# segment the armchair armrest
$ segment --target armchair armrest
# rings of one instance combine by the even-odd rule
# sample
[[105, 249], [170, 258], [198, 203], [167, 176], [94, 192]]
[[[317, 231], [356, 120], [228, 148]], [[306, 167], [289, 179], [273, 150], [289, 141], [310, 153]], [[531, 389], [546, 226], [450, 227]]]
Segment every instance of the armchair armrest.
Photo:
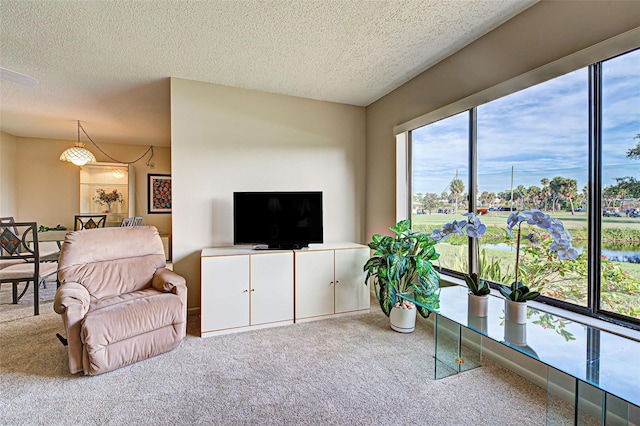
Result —
[[152, 279], [152, 287], [158, 291], [167, 292], [171, 292], [179, 296], [183, 296], [183, 293], [186, 294], [186, 282], [185, 278], [166, 268], [161, 268], [157, 270]]
[[86, 288], [79, 283], [71, 282], [67, 282], [57, 290], [54, 301], [54, 311], [61, 315], [69, 314], [69, 311], [77, 311], [82, 318], [87, 313], [90, 303], [90, 297]]
[[67, 332], [70, 373], [75, 373], [83, 370], [82, 361], [82, 353], [83, 345], [81, 339], [81, 329], [82, 321], [89, 309], [90, 303], [90, 297], [86, 288], [80, 284], [75, 282], [67, 282], [58, 288], [54, 301], [54, 308], [55, 312], [61, 315]]

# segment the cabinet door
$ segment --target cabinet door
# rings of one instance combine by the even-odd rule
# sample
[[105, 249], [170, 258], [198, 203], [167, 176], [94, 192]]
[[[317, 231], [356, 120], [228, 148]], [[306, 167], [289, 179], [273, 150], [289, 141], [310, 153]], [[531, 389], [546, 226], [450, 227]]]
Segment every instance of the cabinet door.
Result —
[[251, 325], [270, 323], [281, 321], [293, 320], [293, 252], [286, 253], [268, 253], [251, 256], [251, 267], [250, 310], [251, 314], [250, 321]]
[[333, 314], [334, 312], [334, 250], [322, 250], [318, 251], [295, 251], [295, 300], [296, 318], [303, 318]]
[[370, 305], [370, 287], [365, 285], [364, 281], [366, 274], [362, 269], [370, 256], [370, 250], [367, 246], [363, 248], [347, 249], [335, 250], [335, 274], [336, 278], [335, 291], [335, 313], [347, 312], [364, 309], [368, 309]]
[[240, 256], [223, 256], [202, 258], [201, 263], [201, 332], [249, 326], [249, 255]]

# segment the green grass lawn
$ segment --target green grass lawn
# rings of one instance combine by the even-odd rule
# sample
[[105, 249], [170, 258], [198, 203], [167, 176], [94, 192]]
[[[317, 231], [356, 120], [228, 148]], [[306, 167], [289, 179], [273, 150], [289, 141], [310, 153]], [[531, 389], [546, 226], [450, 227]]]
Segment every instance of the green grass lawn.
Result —
[[[640, 253], [640, 218], [614, 217], [602, 217], [603, 244], [606, 248]], [[452, 236], [445, 242], [439, 244], [435, 247], [440, 255], [439, 263], [441, 267], [460, 272], [466, 272], [468, 259], [466, 240], [466, 236]], [[570, 278], [574, 284], [573, 290], [567, 290], [561, 280], [556, 283], [554, 279], [544, 287], [551, 297], [587, 306], [586, 277], [577, 277]], [[559, 212], [550, 215], [562, 221], [566, 229], [570, 230], [574, 236], [574, 244], [585, 248], [588, 231], [586, 213], [580, 212], [573, 215], [569, 212]], [[481, 216], [481, 220], [489, 229], [486, 235], [480, 240], [480, 244], [494, 244], [507, 241], [504, 235], [509, 212], [496, 212]], [[634, 294], [638, 295], [635, 289], [629, 293], [608, 293], [615, 297], [603, 308], [640, 318], [640, 302]], [[414, 215], [412, 227], [419, 231], [428, 232], [454, 220], [465, 220], [461, 214], [435, 214]], [[484, 248], [488, 263], [498, 262], [502, 277], [508, 270], [512, 281], [515, 265], [515, 250], [504, 250], [491, 245]], [[640, 264], [616, 262], [620, 269], [629, 275], [636, 283], [640, 283]], [[523, 234], [530, 232], [523, 226]], [[491, 281], [498, 281], [492, 277]]]

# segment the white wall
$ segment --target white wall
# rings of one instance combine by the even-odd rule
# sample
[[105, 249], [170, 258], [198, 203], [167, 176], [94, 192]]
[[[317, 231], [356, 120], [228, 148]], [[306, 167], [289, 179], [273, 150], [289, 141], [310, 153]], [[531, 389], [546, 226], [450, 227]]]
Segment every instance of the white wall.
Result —
[[343, 241], [361, 242], [364, 234], [365, 108], [171, 78], [172, 178], [174, 205], [172, 221], [174, 270], [187, 278], [190, 308], [200, 306], [200, 251], [206, 247], [229, 245], [233, 244], [232, 197], [234, 191], [323, 191], [324, 240], [328, 242]]
[[4, 132], [0, 132], [0, 217], [10, 216], [17, 217], [17, 196], [16, 192], [17, 184], [16, 180], [17, 174], [17, 138]]

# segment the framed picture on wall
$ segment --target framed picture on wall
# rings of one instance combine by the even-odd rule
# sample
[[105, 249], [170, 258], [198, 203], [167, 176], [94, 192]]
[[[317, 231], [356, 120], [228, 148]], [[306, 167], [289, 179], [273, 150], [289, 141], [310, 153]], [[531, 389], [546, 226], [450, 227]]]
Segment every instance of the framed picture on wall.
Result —
[[172, 213], [172, 199], [171, 176], [170, 174], [148, 174], [148, 213], [153, 214]]

